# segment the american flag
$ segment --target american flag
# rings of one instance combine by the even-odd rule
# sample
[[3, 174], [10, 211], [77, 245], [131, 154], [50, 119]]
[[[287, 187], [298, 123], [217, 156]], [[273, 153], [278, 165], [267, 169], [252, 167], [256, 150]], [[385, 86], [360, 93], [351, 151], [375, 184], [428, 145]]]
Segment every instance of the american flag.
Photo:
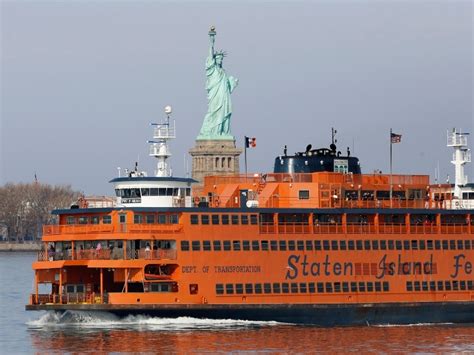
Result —
[[393, 133], [391, 133], [391, 142], [392, 144], [396, 143], [400, 143], [401, 141], [401, 139], [402, 135]]
[[246, 148], [253, 147], [251, 148], [256, 147], [256, 138], [254, 137], [249, 137], [245, 136], [245, 146]]

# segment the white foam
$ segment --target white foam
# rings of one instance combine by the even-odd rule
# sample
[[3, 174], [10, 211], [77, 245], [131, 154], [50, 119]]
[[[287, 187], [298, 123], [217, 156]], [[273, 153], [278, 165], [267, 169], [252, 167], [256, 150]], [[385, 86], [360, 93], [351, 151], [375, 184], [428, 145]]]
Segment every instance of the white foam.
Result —
[[375, 327], [419, 327], [447, 325], [452, 325], [455, 323], [415, 323], [411, 324], [386, 324], [372, 325]]
[[27, 322], [28, 327], [33, 328], [63, 327], [100, 328], [144, 328], [158, 330], [202, 329], [220, 329], [240, 327], [262, 327], [280, 325], [285, 324], [273, 321], [256, 321], [225, 319], [204, 319], [188, 317], [168, 318], [162, 318], [143, 315], [130, 315], [123, 318], [120, 318], [110, 313], [104, 312], [72, 311], [67, 311], [62, 314], [58, 312], [49, 312], [43, 315], [38, 319]]

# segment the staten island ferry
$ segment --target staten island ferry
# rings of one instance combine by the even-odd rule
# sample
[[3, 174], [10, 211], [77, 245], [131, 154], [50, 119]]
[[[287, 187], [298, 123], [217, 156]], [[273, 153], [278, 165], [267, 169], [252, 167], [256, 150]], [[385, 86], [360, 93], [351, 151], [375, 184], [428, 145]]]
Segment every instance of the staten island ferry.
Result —
[[[135, 169], [111, 180], [117, 196], [114, 206], [97, 208], [82, 204], [52, 212], [58, 217], [58, 224], [43, 226], [43, 248], [33, 266], [35, 281], [27, 310], [89, 310], [108, 311], [120, 315], [139, 313], [163, 317], [230, 318], [248, 320], [264, 320], [321, 325], [361, 325], [453, 322], [458, 323], [474, 323], [474, 185], [468, 184], [463, 170], [470, 157], [466, 133], [448, 132], [448, 145], [455, 149], [453, 161], [456, 167], [456, 184], [430, 184], [429, 175], [412, 175], [362, 174], [359, 158], [338, 151], [334, 141], [329, 148], [312, 149], [310, 145], [303, 151], [288, 156], [286, 151], [275, 159], [273, 173], [206, 177], [202, 188], [194, 192], [195, 179], [172, 177], [167, 161], [170, 155], [167, 141], [176, 135], [168, 117], [154, 127], [154, 140], [150, 142], [150, 155], [159, 160], [153, 177]], [[50, 292], [39, 293], [40, 288]]]

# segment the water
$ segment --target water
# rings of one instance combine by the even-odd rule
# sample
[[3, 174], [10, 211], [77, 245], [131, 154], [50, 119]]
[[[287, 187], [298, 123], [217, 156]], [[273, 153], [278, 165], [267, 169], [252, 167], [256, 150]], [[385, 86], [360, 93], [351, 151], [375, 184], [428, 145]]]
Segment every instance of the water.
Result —
[[24, 312], [24, 305], [33, 289], [33, 275], [31, 271], [31, 263], [36, 255], [31, 253], [0, 253], [0, 318], [1, 322], [0, 343], [0, 353], [52, 353], [75, 352], [161, 352], [171, 353], [240, 352], [292, 352], [303, 353], [319, 351], [323, 352], [412, 352], [423, 353], [446, 352], [474, 352], [474, 325], [462, 326], [445, 324], [440, 325], [384, 326], [371, 327], [325, 328], [268, 322], [254, 322], [238, 320], [208, 320], [188, 318], [168, 319], [140, 316], [131, 316], [121, 319], [104, 312], [67, 312], [62, 315], [52, 312]]

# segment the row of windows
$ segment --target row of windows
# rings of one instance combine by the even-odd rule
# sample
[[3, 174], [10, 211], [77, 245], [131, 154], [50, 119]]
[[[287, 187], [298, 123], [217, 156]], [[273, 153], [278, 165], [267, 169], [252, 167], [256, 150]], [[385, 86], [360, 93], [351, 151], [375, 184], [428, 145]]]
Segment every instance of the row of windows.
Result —
[[270, 294], [323, 293], [360, 292], [389, 292], [389, 282], [310, 282], [308, 283], [258, 283], [254, 284], [250, 283], [242, 284], [243, 283], [233, 284], [216, 284], [216, 294], [220, 295], [225, 294], [229, 295], [236, 294]]
[[415, 282], [409, 281], [406, 282], [406, 291], [449, 291], [453, 290], [456, 291], [463, 290], [461, 291], [468, 290], [474, 290], [474, 281], [470, 280], [466, 281], [462, 281], [454, 280], [452, 281], [449, 280], [445, 281], [413, 281]]
[[127, 188], [125, 189], [116, 189], [115, 191], [117, 197], [128, 198], [138, 198], [144, 196], [178, 196], [182, 197], [191, 195], [191, 188]]
[[208, 240], [201, 241], [197, 240], [192, 242], [186, 241], [181, 241], [181, 251], [187, 251], [191, 250], [196, 251], [204, 250], [205, 251], [231, 251], [250, 251], [266, 250], [279, 251], [295, 250], [304, 251], [323, 250], [327, 251], [348, 250], [471, 250], [474, 246], [474, 240], [388, 240], [287, 240], [242, 240], [216, 240], [212, 241]]
[[78, 224], [100, 224], [101, 221], [103, 225], [104, 224], [110, 224], [112, 223], [112, 219], [110, 215], [106, 215], [102, 216], [77, 216], [79, 217], [72, 216], [68, 216], [66, 219], [66, 224], [71, 224], [69, 225]]
[[177, 214], [169, 214], [171, 215], [164, 214], [160, 214], [156, 215], [152, 214], [135, 214], [134, 217], [134, 223], [137, 224], [144, 224], [142, 223], [151, 224], [155, 224], [153, 223], [162, 224], [178, 224], [179, 219]]
[[244, 214], [240, 215], [232, 215], [224, 214], [220, 215], [216, 214], [211, 215], [203, 214], [202, 215], [190, 214], [190, 220], [191, 224], [196, 225], [196, 224], [209, 225], [209, 224], [216, 225], [222, 224], [223, 225], [230, 225], [228, 224], [237, 225], [248, 225], [249, 223], [253, 225], [258, 225], [258, 219], [256, 214], [248, 215]]

